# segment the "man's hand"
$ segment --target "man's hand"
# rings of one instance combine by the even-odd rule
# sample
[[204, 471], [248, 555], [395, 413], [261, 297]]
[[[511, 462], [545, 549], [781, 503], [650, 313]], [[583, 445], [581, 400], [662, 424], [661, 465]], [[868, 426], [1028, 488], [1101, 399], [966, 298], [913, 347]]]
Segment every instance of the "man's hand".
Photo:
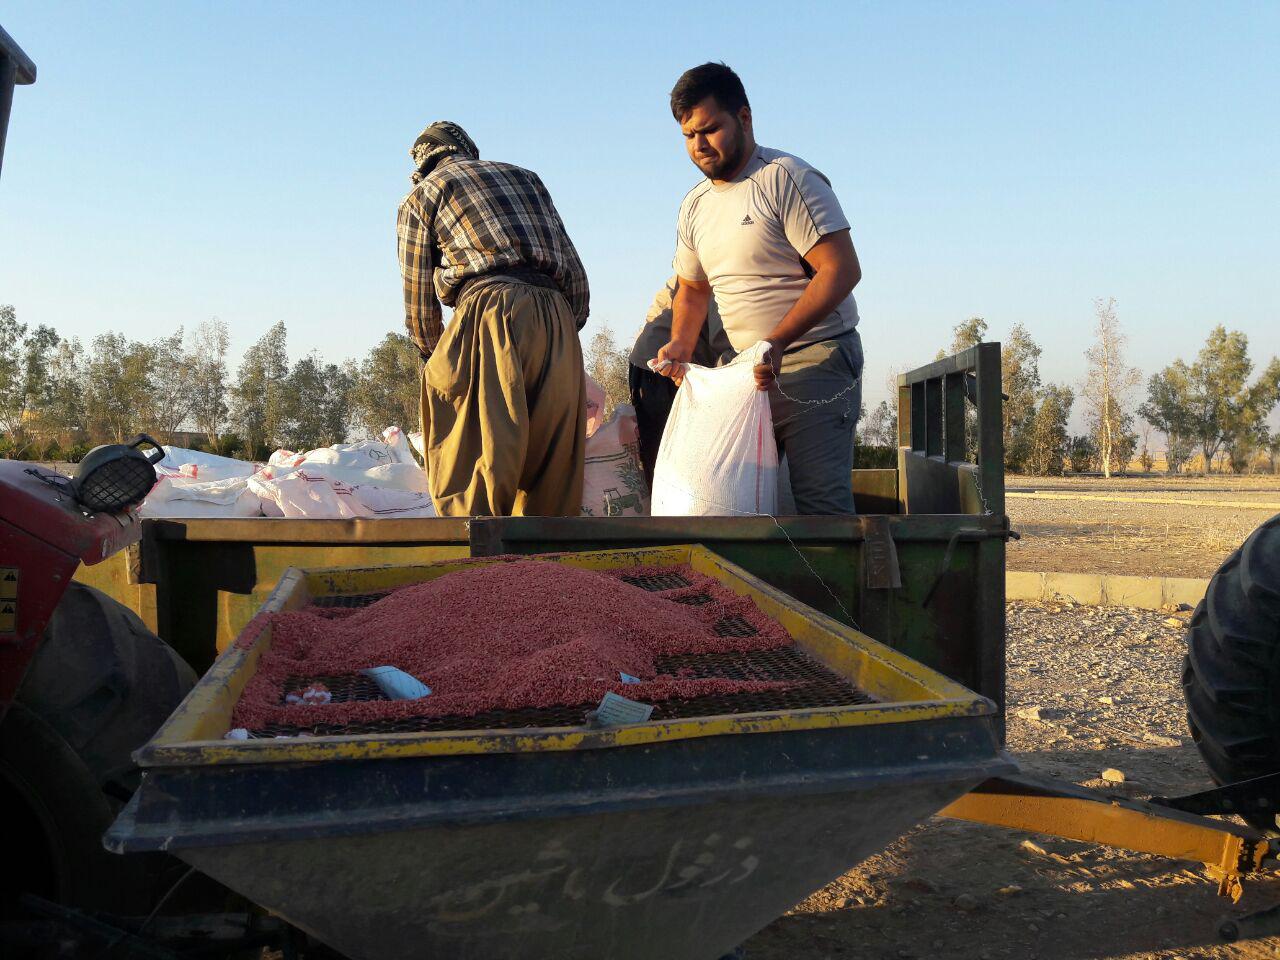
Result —
[[673, 340], [660, 348], [654, 366], [655, 371], [670, 378], [679, 386], [682, 382], [686, 368], [693, 355], [693, 347], [681, 344]]
[[672, 305], [672, 325], [670, 342], [659, 350], [656, 363], [660, 365], [669, 361], [657, 371], [671, 378], [678, 386], [682, 383], [686, 366], [691, 360], [706, 318], [708, 307], [712, 294], [710, 285], [705, 281], [694, 281], [679, 277]]
[[762, 361], [753, 367], [757, 389], [761, 391], [767, 391], [776, 381], [780, 375], [781, 359], [782, 352], [771, 344]]

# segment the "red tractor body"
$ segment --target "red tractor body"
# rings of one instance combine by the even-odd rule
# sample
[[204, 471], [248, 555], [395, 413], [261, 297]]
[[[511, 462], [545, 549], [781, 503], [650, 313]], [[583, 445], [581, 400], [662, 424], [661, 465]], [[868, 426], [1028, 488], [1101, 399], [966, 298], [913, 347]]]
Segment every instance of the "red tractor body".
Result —
[[138, 539], [141, 525], [133, 514], [90, 514], [75, 502], [60, 475], [22, 461], [0, 460], [0, 720], [11, 704], [25, 672], [43, 636], [46, 625], [80, 563], [99, 563]]

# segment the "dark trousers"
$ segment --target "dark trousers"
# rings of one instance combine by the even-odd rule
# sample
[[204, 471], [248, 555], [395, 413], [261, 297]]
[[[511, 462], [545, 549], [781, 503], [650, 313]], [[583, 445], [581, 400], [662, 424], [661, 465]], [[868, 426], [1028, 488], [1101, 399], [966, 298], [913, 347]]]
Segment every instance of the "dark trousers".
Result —
[[639, 452], [646, 483], [652, 489], [655, 466], [662, 437], [676, 393], [676, 386], [670, 378], [632, 364], [629, 367], [629, 384], [632, 404], [636, 411]]

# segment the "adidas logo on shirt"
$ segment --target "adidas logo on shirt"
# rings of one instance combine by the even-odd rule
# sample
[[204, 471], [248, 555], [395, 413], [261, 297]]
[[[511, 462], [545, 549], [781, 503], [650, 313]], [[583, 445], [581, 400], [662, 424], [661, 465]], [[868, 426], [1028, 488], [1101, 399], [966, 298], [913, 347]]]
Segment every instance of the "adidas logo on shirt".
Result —
[[748, 214], [743, 217], [741, 221], [741, 225], [746, 226], [750, 225], [754, 225], [755, 221]]

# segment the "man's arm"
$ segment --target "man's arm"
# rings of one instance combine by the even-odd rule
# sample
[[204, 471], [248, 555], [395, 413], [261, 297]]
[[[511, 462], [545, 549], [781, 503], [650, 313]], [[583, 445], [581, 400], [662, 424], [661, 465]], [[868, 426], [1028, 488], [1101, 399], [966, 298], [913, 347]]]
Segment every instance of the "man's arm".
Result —
[[589, 317], [590, 292], [588, 278], [582, 262], [545, 185], [534, 172], [531, 177], [536, 192], [554, 225], [558, 228], [563, 248], [563, 262], [559, 263], [555, 279], [569, 305], [578, 329], [582, 329]]
[[683, 379], [684, 366], [693, 356], [701, 330], [706, 320], [712, 293], [710, 284], [705, 281], [695, 281], [680, 277], [673, 301], [672, 329], [670, 343], [659, 349], [657, 359], [673, 361], [662, 372], [678, 383]]
[[432, 275], [434, 266], [433, 240], [415, 205], [406, 200], [399, 208], [397, 220], [397, 247], [404, 288], [405, 326], [424, 359], [429, 358], [442, 332], [443, 325], [440, 306], [435, 294]]
[[773, 383], [780, 369], [782, 355], [785, 350], [830, 314], [852, 291], [861, 278], [861, 269], [848, 228], [822, 236], [803, 258], [814, 272], [805, 290], [789, 311], [765, 339], [772, 345], [768, 363], [759, 364], [754, 368], [758, 388], [765, 390]]

